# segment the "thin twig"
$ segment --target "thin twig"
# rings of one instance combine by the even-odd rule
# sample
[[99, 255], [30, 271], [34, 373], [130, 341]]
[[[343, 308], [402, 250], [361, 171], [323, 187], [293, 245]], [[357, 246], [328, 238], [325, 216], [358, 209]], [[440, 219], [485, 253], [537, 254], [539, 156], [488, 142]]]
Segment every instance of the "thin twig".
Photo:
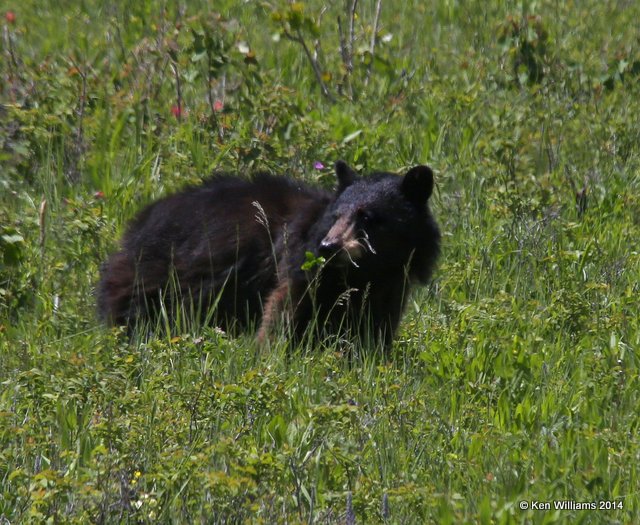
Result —
[[355, 18], [358, 0], [352, 0], [350, 11], [349, 42], [349, 66], [352, 71], [353, 68], [353, 56], [355, 37]]
[[[323, 55], [321, 39], [317, 37], [314, 41], [314, 57], [319, 64], [322, 59]], [[318, 15], [316, 25], [321, 28], [322, 23], [322, 19], [328, 8], [326, 5], [320, 11]]]
[[15, 102], [17, 95], [17, 89], [16, 85], [18, 82], [19, 77], [18, 70], [19, 70], [18, 61], [16, 58], [10, 33], [8, 27], [5, 25], [3, 29], [3, 35], [8, 56], [9, 56], [9, 60], [7, 60], [8, 66], [8, 79], [12, 96], [12, 100]]
[[6, 25], [3, 32], [7, 50], [10, 58], [10, 63], [17, 71], [18, 67], [18, 62], [16, 58], [11, 37], [9, 30]]
[[70, 181], [74, 183], [78, 182], [80, 177], [79, 166], [79, 162], [85, 151], [84, 138], [84, 118], [87, 94], [87, 71], [89, 67], [86, 61], [82, 66], [72, 57], [69, 57], [69, 61], [79, 76], [81, 80], [80, 94], [77, 108], [75, 111], [77, 118], [77, 124], [74, 144], [70, 153], [70, 163], [68, 176]]
[[359, 0], [352, 0], [349, 10], [349, 41], [348, 46], [345, 46], [345, 52], [343, 58], [346, 72], [344, 77], [347, 84], [350, 99], [353, 99], [353, 89], [350, 78], [353, 72], [354, 42], [355, 44], [355, 19], [358, 1]]
[[177, 62], [173, 60], [171, 62], [171, 67], [174, 73], [176, 84], [177, 109], [177, 115], [178, 121], [182, 121], [183, 104], [182, 103], [182, 95], [180, 77], [178, 69]]
[[126, 59], [128, 52], [125, 47], [120, 28], [120, 25], [116, 23], [112, 25], [115, 27], [115, 37], [114, 39], [119, 49], [120, 54], [122, 63], [126, 63]]
[[82, 82], [80, 99], [78, 104], [78, 108], [76, 111], [78, 119], [78, 124], [76, 134], [76, 143], [78, 148], [82, 148], [84, 130], [83, 129], [83, 122], [86, 104], [87, 82], [87, 77], [86, 64], [84, 68], [80, 68], [78, 64], [71, 57], [71, 62], [80, 75]]
[[322, 72], [318, 63], [317, 59], [313, 57], [306, 43], [299, 30], [296, 30], [296, 35], [293, 35], [285, 30], [284, 34], [286, 38], [301, 45], [311, 65], [317, 80], [320, 86], [322, 94], [332, 102], [335, 102], [335, 98], [331, 93], [322, 78]]
[[375, 54], [375, 48], [377, 41], [377, 35], [379, 28], [379, 23], [381, 12], [382, 4], [382, 0], [377, 0], [373, 28], [370, 45], [370, 61], [367, 70], [365, 81], [365, 85], [368, 85], [369, 80], [371, 75]]
[[342, 88], [344, 85], [348, 85], [350, 72], [349, 69], [349, 55], [347, 45], [342, 26], [341, 18], [339, 15], [337, 18], [340, 52], [344, 68], [344, 73], [342, 78], [342, 82], [338, 86], [339, 94], [342, 94]]
[[349, 59], [349, 55], [347, 45], [342, 26], [341, 18], [339, 15], [337, 18], [339, 41], [341, 57], [346, 70], [348, 69]]

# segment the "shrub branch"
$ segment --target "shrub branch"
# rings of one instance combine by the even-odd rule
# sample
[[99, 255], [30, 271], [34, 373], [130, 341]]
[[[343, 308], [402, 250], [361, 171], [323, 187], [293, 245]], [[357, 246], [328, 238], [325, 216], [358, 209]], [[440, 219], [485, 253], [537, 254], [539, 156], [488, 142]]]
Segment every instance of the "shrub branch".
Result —
[[320, 86], [322, 94], [331, 102], [335, 102], [334, 96], [332, 95], [322, 77], [322, 72], [317, 59], [311, 53], [304, 38], [299, 30], [295, 30], [295, 35], [287, 31], [284, 31], [284, 36], [288, 39], [301, 45], [312, 67], [316, 79]]

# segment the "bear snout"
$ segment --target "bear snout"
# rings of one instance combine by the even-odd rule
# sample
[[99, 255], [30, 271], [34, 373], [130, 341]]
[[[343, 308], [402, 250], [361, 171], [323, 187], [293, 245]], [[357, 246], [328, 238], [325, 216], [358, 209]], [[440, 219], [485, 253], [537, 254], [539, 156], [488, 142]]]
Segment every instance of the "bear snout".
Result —
[[341, 244], [338, 240], [325, 237], [321, 242], [319, 246], [319, 255], [326, 258], [330, 257], [336, 254], [337, 251], [341, 248]]
[[356, 233], [356, 228], [352, 218], [346, 217], [340, 217], [333, 225], [319, 244], [319, 254], [327, 259], [330, 264], [337, 266], [343, 266], [349, 264], [353, 264], [357, 266], [356, 262], [362, 255], [362, 244], [358, 239]]

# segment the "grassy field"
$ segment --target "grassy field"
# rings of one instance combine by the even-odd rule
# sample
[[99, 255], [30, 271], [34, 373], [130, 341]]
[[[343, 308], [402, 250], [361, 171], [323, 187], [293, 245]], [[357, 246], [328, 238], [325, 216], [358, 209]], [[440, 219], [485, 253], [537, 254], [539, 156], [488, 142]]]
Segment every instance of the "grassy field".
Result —
[[[640, 519], [640, 39], [640, 3], [619, 1], [334, 1], [105, 2], [0, 1], [0, 523], [638, 523]], [[220, 169], [248, 173], [262, 169], [332, 186], [332, 163], [341, 157], [365, 172], [428, 163], [437, 172], [433, 209], [443, 231], [443, 253], [433, 284], [413, 296], [390, 356], [355, 347], [350, 360], [337, 348], [293, 349], [283, 337], [268, 352], [257, 347], [251, 333], [234, 339], [212, 327], [185, 326], [181, 333], [132, 340], [96, 321], [94, 292], [100, 264], [115, 247], [127, 221], [146, 203]]]

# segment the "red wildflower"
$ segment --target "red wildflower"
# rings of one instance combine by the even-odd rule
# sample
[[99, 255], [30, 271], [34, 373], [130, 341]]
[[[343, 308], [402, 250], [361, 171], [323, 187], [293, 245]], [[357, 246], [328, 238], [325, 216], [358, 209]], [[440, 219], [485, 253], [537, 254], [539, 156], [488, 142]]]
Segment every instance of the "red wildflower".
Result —
[[183, 109], [180, 105], [175, 105], [171, 107], [171, 112], [174, 117], [178, 119], [179, 119], [185, 115], [186, 111], [187, 110]]
[[12, 11], [7, 11], [5, 15], [5, 18], [8, 23], [13, 24], [14, 24], [16, 20], [16, 16], [14, 12]]

